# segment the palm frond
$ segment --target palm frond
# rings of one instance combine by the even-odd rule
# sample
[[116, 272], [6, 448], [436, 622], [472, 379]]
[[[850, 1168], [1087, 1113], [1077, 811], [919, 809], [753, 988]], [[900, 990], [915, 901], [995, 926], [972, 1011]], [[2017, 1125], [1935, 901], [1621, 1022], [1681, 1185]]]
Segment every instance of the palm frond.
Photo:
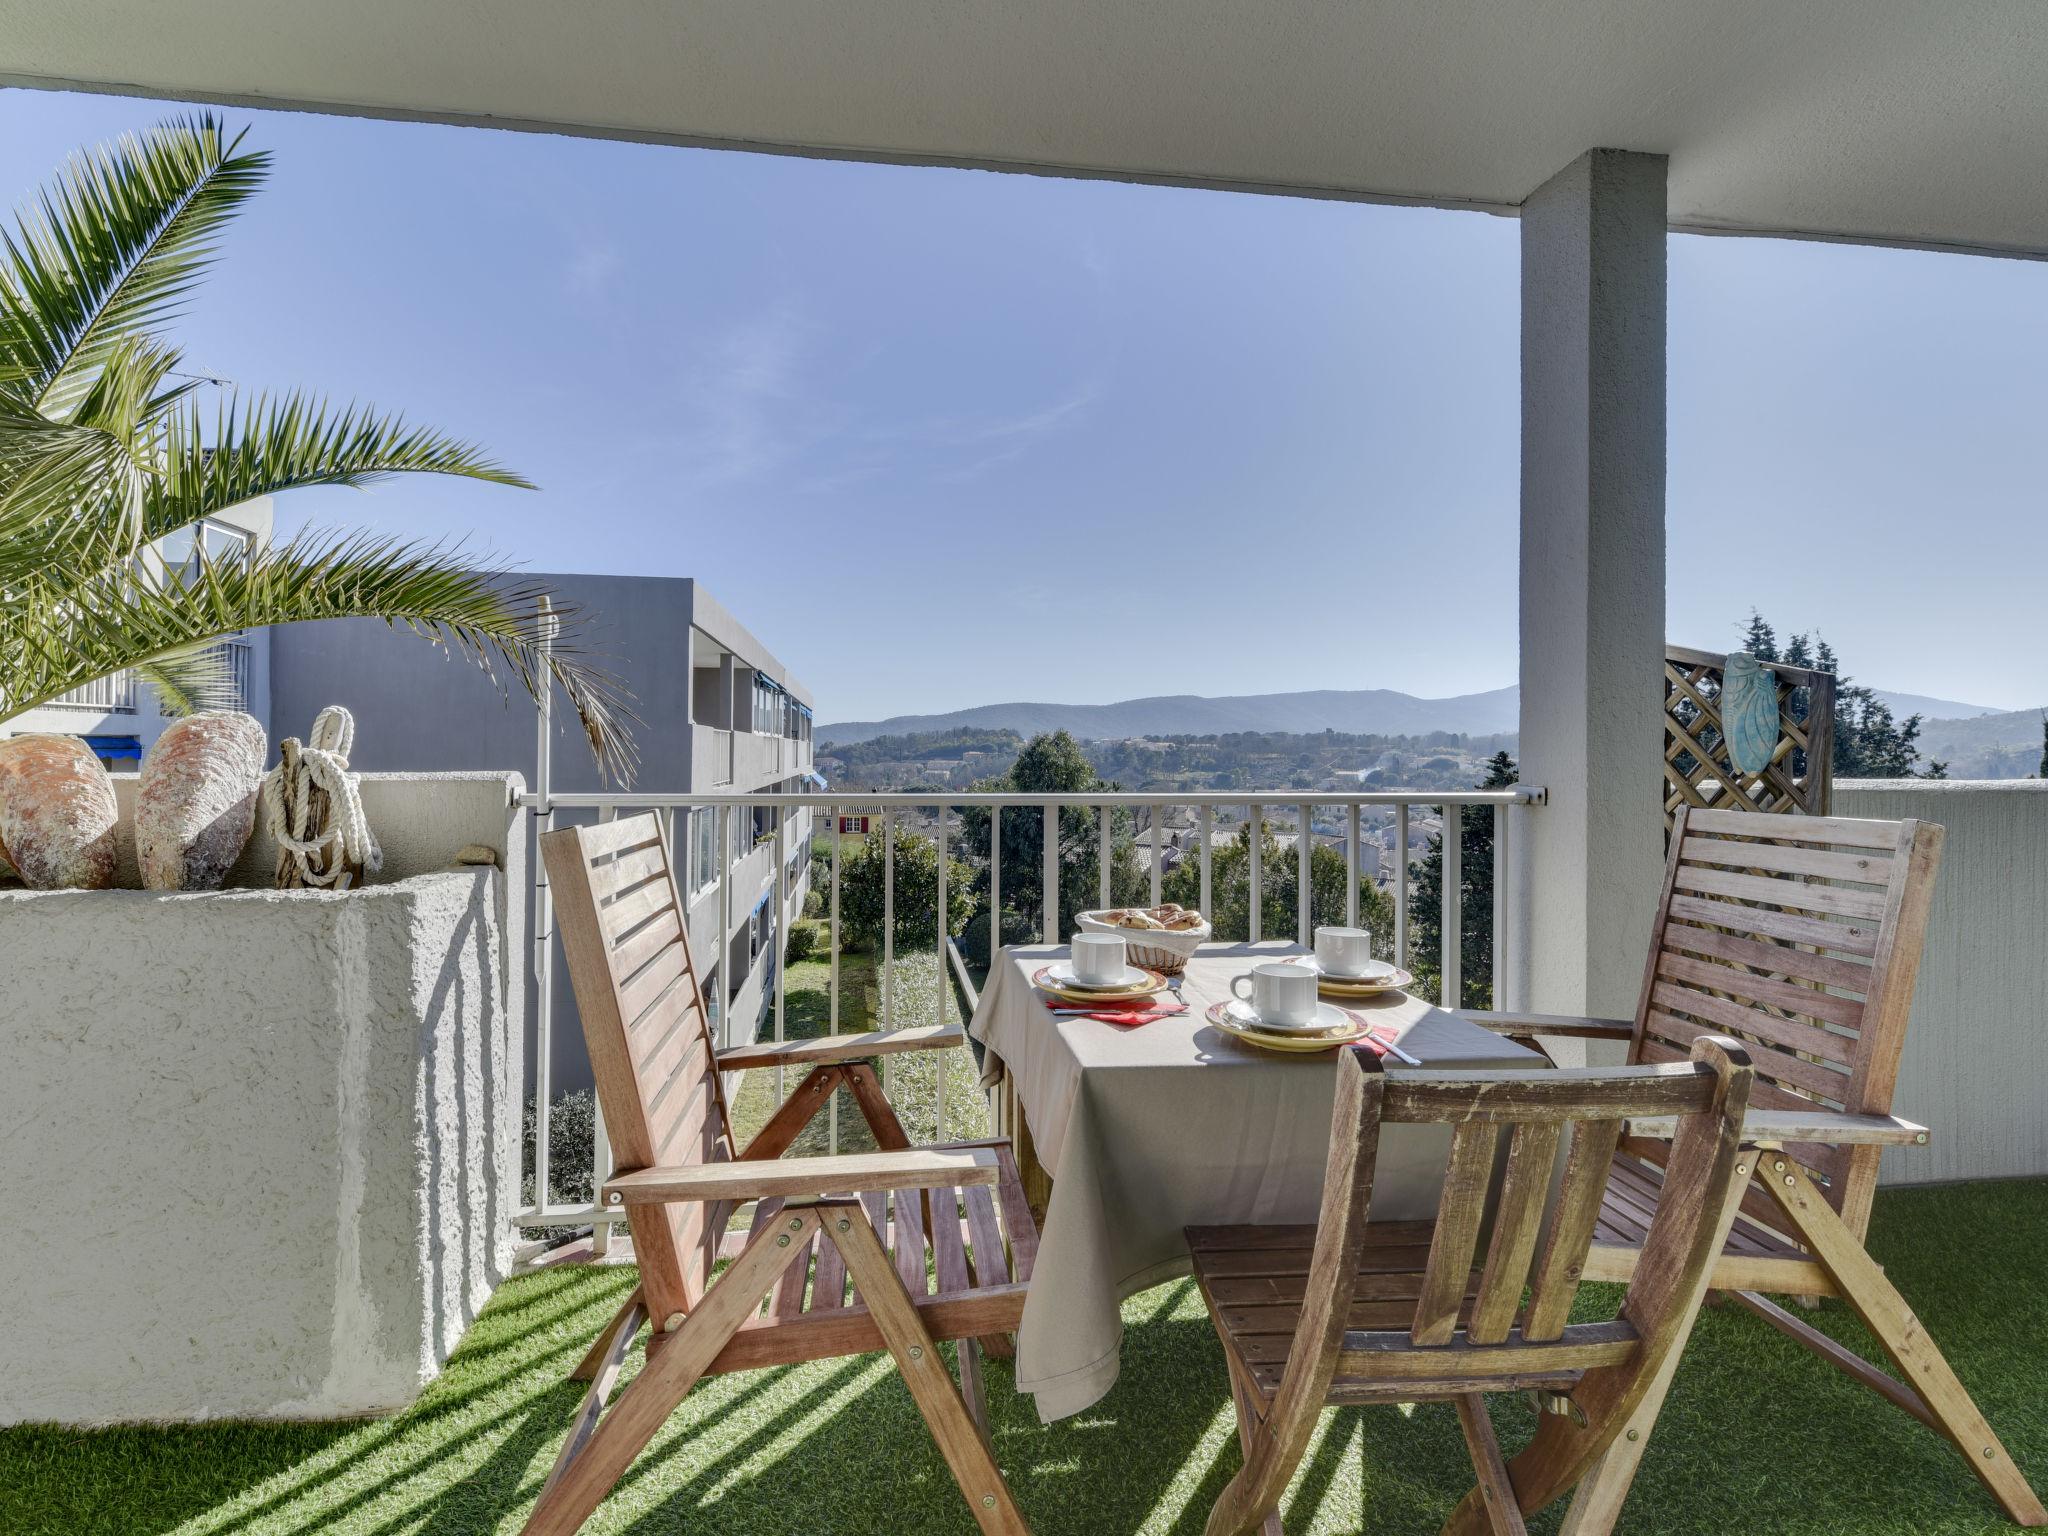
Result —
[[145, 666], [243, 629], [331, 618], [369, 617], [404, 626], [499, 675], [500, 667], [531, 697], [558, 686], [578, 716], [593, 751], [607, 775], [630, 781], [635, 759], [627, 700], [615, 678], [580, 647], [581, 615], [573, 609], [553, 611], [561, 627], [552, 645], [545, 645], [539, 602], [546, 589], [499, 569], [479, 568], [448, 548], [372, 535], [308, 533], [235, 561], [202, 559], [182, 580], [147, 582], [124, 566], [97, 572], [57, 595], [37, 590], [21, 603], [0, 606], [0, 719], [13, 715], [125, 666]]
[[0, 394], [0, 589], [47, 562], [50, 549], [91, 540], [132, 548], [141, 535], [145, 479], [129, 440], [98, 425], [55, 422]]
[[297, 392], [275, 398], [260, 396], [248, 405], [229, 394], [211, 416], [190, 403], [167, 414], [162, 425], [160, 468], [145, 492], [144, 539], [154, 540], [212, 513], [257, 497], [317, 485], [361, 486], [396, 474], [437, 473], [531, 489], [529, 481], [487, 458], [473, 445], [429, 429], [410, 426], [400, 416], [353, 404], [333, 414], [322, 400]]
[[133, 669], [155, 692], [163, 713], [185, 717], [206, 710], [247, 708], [247, 701], [240, 697], [227, 645], [216, 641], [208, 641], [137, 664]]
[[10, 231], [0, 231], [0, 388], [56, 420], [66, 417], [122, 338], [157, 326], [176, 313], [214, 255], [218, 231], [258, 188], [268, 169], [267, 153], [240, 151], [241, 134], [228, 138], [218, 119], [207, 114], [168, 122], [73, 158]]

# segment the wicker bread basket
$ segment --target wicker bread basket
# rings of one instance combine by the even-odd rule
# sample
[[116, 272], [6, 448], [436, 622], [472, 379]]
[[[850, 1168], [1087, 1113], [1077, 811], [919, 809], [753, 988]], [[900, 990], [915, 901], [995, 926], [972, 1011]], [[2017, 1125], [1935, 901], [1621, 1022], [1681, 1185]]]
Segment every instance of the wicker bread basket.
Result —
[[1107, 920], [1098, 912], [1080, 912], [1075, 919], [1082, 932], [1115, 934], [1125, 938], [1129, 963], [1168, 975], [1181, 975], [1199, 945], [1212, 937], [1212, 924], [1205, 918], [1197, 928], [1178, 930], [1125, 928]]

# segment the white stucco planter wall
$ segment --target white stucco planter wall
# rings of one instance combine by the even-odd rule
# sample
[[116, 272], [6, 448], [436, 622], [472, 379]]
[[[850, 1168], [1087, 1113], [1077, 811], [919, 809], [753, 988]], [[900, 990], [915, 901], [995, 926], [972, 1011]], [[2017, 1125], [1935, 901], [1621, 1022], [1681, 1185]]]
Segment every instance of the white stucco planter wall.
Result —
[[1928, 934], [1894, 1101], [1897, 1114], [1930, 1126], [1929, 1145], [1886, 1149], [1880, 1179], [1893, 1185], [2048, 1174], [2048, 935], [2048, 781], [1850, 780], [1836, 782], [1832, 809], [1841, 816], [1889, 819], [1913, 817], [1942, 824], [1947, 833], [1930, 914]]
[[[511, 1001], [524, 867], [510, 830], [517, 782], [501, 775], [429, 782], [387, 779], [376, 788], [394, 827], [463, 827], [460, 839], [406, 843], [387, 883], [349, 894], [242, 890], [203, 895], [0, 890], [0, 964], [12, 1001], [0, 1042], [0, 1153], [21, 1218], [0, 1252], [0, 1422], [347, 1416], [399, 1407], [430, 1379], [508, 1268], [519, 1175], [520, 1009]], [[490, 842], [510, 869], [446, 867], [468, 841]]]

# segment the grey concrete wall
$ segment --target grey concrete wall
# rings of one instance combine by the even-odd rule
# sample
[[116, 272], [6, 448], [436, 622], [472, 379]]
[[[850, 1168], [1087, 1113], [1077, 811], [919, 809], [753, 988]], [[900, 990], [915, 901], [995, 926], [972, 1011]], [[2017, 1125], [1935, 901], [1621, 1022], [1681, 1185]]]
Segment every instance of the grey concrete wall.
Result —
[[[507, 689], [466, 659], [430, 645], [412, 633], [374, 620], [337, 620], [274, 630], [271, 660], [272, 731], [277, 735], [304, 735], [320, 708], [340, 702], [357, 717], [354, 766], [362, 771], [511, 770], [534, 782], [536, 750], [535, 707], [515, 685]], [[637, 781], [665, 789], [690, 788], [689, 643], [693, 583], [685, 579], [545, 574], [535, 576], [590, 616], [576, 644], [616, 674], [631, 696], [641, 765]], [[604, 784], [572, 714], [557, 699], [552, 774], [556, 791], [585, 792], [618, 787]]]
[[125, 891], [0, 892], [0, 972], [21, 1000], [0, 1040], [0, 1115], [11, 1187], [30, 1193], [0, 1254], [0, 1422], [348, 1416], [400, 1407], [430, 1378], [508, 1269], [520, 1163], [516, 1043], [506, 989], [503, 874], [471, 867], [345, 893], [253, 891], [189, 894]]
[[2048, 1174], [2048, 1069], [2042, 1050], [2048, 1035], [2048, 781], [1838, 781], [1832, 807], [1839, 815], [1886, 819], [1913, 817], [1942, 824], [1948, 832], [1895, 1100], [1895, 1112], [1930, 1127], [1927, 1147], [1886, 1149], [1881, 1178], [1896, 1184]]

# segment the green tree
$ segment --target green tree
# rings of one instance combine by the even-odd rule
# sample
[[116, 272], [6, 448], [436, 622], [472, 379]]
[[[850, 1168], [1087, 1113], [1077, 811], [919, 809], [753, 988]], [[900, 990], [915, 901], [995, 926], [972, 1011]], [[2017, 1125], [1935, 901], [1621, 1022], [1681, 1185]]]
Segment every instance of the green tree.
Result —
[[[1213, 850], [1211, 861], [1211, 901], [1207, 911], [1217, 940], [1242, 941], [1249, 937], [1251, 823], [1245, 822], [1231, 841]], [[1283, 849], [1270, 825], [1262, 823], [1260, 899], [1261, 934], [1268, 939], [1293, 937], [1297, 932], [1299, 879], [1298, 857], [1293, 849]], [[1345, 855], [1336, 849], [1316, 843], [1310, 853], [1311, 926], [1344, 926], [1347, 918]], [[1361, 874], [1359, 882], [1359, 925], [1371, 931], [1376, 955], [1392, 957], [1394, 920], [1392, 899]], [[1162, 898], [1192, 909], [1200, 908], [1200, 866], [1198, 849], [1164, 876]]]
[[[1744, 646], [1758, 659], [1833, 673], [1837, 678], [1834, 718], [1833, 772], [1837, 778], [1947, 778], [1947, 764], [1932, 760], [1923, 771], [1918, 766], [1922, 717], [1916, 713], [1902, 722], [1870, 688], [1856, 684], [1843, 673], [1837, 654], [1819, 633], [1791, 635], [1781, 650], [1773, 627], [1754, 609], [1744, 629]], [[1795, 691], [1792, 708], [1794, 717], [1803, 723], [1811, 706], [1804, 689]], [[1804, 752], [1794, 752], [1794, 775], [1805, 773]]]
[[530, 693], [561, 686], [602, 763], [623, 774], [632, 754], [615, 687], [570, 644], [544, 647], [539, 586], [464, 562], [452, 549], [361, 533], [312, 531], [234, 559], [195, 555], [173, 568], [149, 549], [238, 503], [311, 485], [359, 485], [398, 473], [439, 473], [515, 486], [527, 484], [467, 444], [365, 407], [332, 408], [300, 392], [242, 400], [229, 388], [210, 411], [196, 403], [203, 387], [163, 332], [210, 266], [221, 231], [264, 182], [269, 157], [243, 148], [211, 115], [173, 121], [73, 159], [0, 241], [0, 720], [125, 668], [143, 673], [173, 707], [201, 704], [225, 676], [218, 641], [244, 628], [359, 615], [406, 626], [488, 667], [498, 663]]
[[[893, 950], [899, 953], [937, 948], [938, 855], [935, 840], [911, 833], [898, 833], [894, 840]], [[886, 880], [890, 856], [879, 828], [857, 842], [849, 841], [841, 851], [841, 939], [845, 948], [880, 952], [887, 913]], [[959, 859], [947, 859], [947, 934], [958, 935], [975, 912], [974, 869]]]
[[[1033, 737], [1004, 776], [976, 783], [975, 791], [1081, 794], [1113, 791], [1117, 786], [1104, 781], [1071, 735], [1063, 730]], [[1006, 807], [1001, 816], [1001, 894], [1005, 911], [1038, 926], [1042, 909], [1045, 819], [1042, 807]], [[1058, 808], [1059, 915], [1063, 924], [1071, 924], [1075, 913], [1096, 907], [1099, 898], [1100, 828], [1098, 811], [1090, 807], [1070, 806]], [[1149, 886], [1138, 866], [1130, 812], [1119, 809], [1112, 812], [1110, 877], [1112, 905], [1141, 901]], [[983, 906], [987, 905], [990, 811], [983, 807], [962, 808], [963, 846], [983, 864], [975, 886]], [[1004, 933], [1012, 931], [1006, 918]]]
[[[1466, 808], [1460, 820], [1460, 937], [1461, 983], [1459, 1000], [1444, 1005], [1481, 1009], [1493, 1006], [1493, 940], [1494, 842], [1493, 815], [1484, 808]], [[1444, 897], [1443, 838], [1433, 837], [1411, 885], [1409, 916], [1410, 965], [1420, 989], [1442, 1002], [1442, 909]], [[1504, 789], [1517, 782], [1517, 767], [1511, 756], [1503, 750], [1490, 759], [1480, 789]]]
[[2048, 711], [2044, 711], [2042, 716], [2043, 734], [2043, 741], [2041, 757], [2037, 770], [2037, 777], [2048, 780]]

